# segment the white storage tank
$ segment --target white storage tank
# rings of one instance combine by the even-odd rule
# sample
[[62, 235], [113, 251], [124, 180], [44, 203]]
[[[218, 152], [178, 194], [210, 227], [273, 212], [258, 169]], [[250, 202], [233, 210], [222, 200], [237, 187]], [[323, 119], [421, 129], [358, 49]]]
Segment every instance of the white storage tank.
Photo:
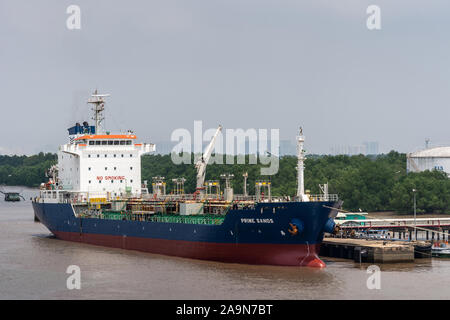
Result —
[[419, 172], [427, 170], [436, 170], [446, 172], [450, 177], [450, 147], [434, 147], [411, 153], [407, 153], [407, 172]]

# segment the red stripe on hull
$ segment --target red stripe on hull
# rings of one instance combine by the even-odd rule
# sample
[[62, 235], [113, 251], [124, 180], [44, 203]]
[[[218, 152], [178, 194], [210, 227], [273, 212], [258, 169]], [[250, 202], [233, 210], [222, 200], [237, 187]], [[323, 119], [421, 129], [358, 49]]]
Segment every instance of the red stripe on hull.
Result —
[[143, 238], [97, 234], [83, 234], [68, 232], [60, 232], [54, 231], [55, 236], [63, 240], [74, 241], [103, 246], [134, 250], [166, 255], [205, 260], [211, 260], [225, 262], [252, 264], [296, 266], [325, 267], [325, 264], [318, 256], [320, 244], [313, 245], [299, 244], [295, 245], [289, 244], [236, 244], [186, 241], [159, 239]]

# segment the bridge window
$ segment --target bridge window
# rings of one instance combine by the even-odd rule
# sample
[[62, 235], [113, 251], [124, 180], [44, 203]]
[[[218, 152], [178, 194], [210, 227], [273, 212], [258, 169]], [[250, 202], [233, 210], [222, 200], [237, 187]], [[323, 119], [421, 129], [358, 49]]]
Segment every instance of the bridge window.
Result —
[[113, 145], [114, 142], [111, 140], [109, 140], [108, 143], [108, 145]]
[[107, 141], [105, 140], [104, 140], [100, 143], [103, 145], [107, 145]]
[[95, 140], [95, 145], [101, 145], [101, 141], [97, 140], [96, 142]]
[[94, 145], [96, 143], [93, 141], [89, 141], [89, 145]]
[[120, 145], [125, 145], [126, 142], [122, 140], [121, 142], [120, 140]]
[[127, 145], [131, 145], [132, 141], [131, 143], [131, 140], [127, 140], [126, 143]]
[[119, 141], [117, 140], [115, 140], [114, 143], [114, 145], [119, 145]]

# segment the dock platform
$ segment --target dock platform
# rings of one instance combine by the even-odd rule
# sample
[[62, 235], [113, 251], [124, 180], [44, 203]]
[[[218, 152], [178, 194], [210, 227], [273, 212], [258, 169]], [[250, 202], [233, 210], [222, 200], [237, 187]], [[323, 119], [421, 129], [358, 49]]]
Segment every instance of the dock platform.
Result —
[[324, 238], [324, 239], [321, 245], [320, 256], [351, 259], [357, 262], [382, 263], [407, 262], [414, 262], [414, 245], [411, 243], [388, 241], [383, 240], [342, 238]]

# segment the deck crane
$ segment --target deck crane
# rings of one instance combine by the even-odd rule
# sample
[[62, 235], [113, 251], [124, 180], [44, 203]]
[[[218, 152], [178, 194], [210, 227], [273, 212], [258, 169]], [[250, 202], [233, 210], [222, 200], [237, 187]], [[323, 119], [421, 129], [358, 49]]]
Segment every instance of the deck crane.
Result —
[[222, 128], [221, 124], [219, 126], [215, 133], [206, 149], [204, 151], [202, 155], [197, 161], [195, 165], [195, 167], [197, 170], [197, 176], [196, 193], [204, 193], [204, 186], [206, 170], [206, 167], [211, 157], [212, 151], [214, 147], [217, 138], [222, 129]]

